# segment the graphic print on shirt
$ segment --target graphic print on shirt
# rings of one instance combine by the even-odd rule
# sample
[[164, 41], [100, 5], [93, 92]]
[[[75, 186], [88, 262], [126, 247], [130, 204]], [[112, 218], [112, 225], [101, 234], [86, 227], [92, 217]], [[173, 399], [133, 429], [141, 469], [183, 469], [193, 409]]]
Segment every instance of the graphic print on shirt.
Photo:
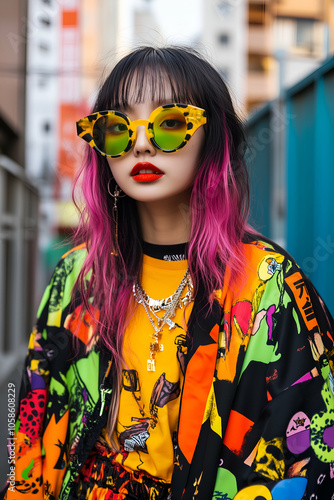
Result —
[[179, 334], [181, 335], [177, 335], [174, 341], [174, 342], [177, 347], [177, 359], [178, 359], [183, 375], [185, 372], [185, 367], [187, 352], [187, 344], [186, 335], [184, 334]]
[[150, 400], [150, 407], [149, 409], [150, 417], [145, 417], [145, 407], [141, 406], [140, 385], [139, 377], [137, 371], [132, 369], [128, 370], [123, 369], [122, 389], [126, 391], [131, 392], [138, 405], [137, 406], [143, 418], [132, 416], [130, 421], [137, 422], [129, 426], [124, 426], [124, 431], [119, 434], [118, 439], [123, 457], [122, 463], [124, 463], [130, 452], [140, 452], [148, 454], [147, 441], [150, 436], [150, 430], [154, 430], [158, 423], [158, 410], [179, 397], [180, 393], [180, 382], [173, 383], [166, 379], [166, 374], [162, 373], [156, 382], [153, 388]]
[[122, 372], [122, 388], [126, 391], [131, 392], [138, 406], [140, 413], [144, 418], [145, 414], [145, 410], [144, 412], [145, 405], [141, 405], [140, 385], [138, 376], [138, 372], [136, 370], [132, 369], [127, 370], [123, 369]]
[[158, 408], [162, 408], [164, 406], [169, 402], [179, 397], [180, 393], [180, 382], [178, 381], [175, 383], [169, 382], [165, 377], [165, 372], [159, 378], [156, 383], [153, 389], [150, 404], [150, 413], [152, 417], [151, 422], [151, 426], [153, 430], [156, 426], [158, 421]]
[[146, 442], [150, 435], [148, 431], [150, 427], [150, 418], [142, 418], [132, 417], [131, 420], [138, 423], [131, 426], [126, 426], [124, 431], [118, 437], [123, 457], [123, 463], [127, 457], [129, 452], [136, 451], [140, 451], [144, 453], [148, 453]]

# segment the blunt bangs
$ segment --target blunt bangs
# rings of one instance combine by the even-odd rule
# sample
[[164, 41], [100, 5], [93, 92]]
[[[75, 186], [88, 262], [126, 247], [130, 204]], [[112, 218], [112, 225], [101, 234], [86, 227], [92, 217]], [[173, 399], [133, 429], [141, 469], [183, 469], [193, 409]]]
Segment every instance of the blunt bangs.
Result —
[[118, 62], [100, 89], [93, 111], [100, 111], [110, 109], [127, 109], [130, 103], [140, 103], [148, 97], [149, 88], [151, 101], [164, 102], [166, 92], [166, 82], [170, 85], [171, 97], [172, 102], [195, 105], [206, 110], [208, 121], [204, 128], [206, 138], [200, 160], [220, 161], [222, 150], [221, 145], [226, 132], [230, 135], [231, 149], [231, 160], [239, 159], [245, 153], [244, 138], [242, 125], [235, 113], [228, 89], [224, 81], [217, 71], [195, 50], [191, 48], [173, 46], [163, 48], [141, 47], [133, 51]]
[[114, 68], [101, 89], [94, 107], [94, 111], [99, 111], [107, 109], [127, 109], [129, 102], [142, 103], [148, 96], [146, 89], [150, 89], [151, 94], [149, 98], [153, 101], [161, 102], [165, 100], [166, 88], [166, 82], [170, 85], [172, 102], [190, 104], [203, 107], [202, 85], [199, 85], [197, 67], [199, 59], [194, 50], [187, 54], [184, 50], [175, 47], [171, 50], [144, 47], [138, 49], [121, 60]]

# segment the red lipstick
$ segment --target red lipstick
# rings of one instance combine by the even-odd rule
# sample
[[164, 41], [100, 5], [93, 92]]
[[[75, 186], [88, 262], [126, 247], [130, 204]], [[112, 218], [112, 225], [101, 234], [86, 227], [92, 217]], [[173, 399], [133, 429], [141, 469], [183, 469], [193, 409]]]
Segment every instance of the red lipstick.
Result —
[[138, 162], [133, 168], [130, 175], [132, 176], [135, 181], [140, 182], [152, 182], [158, 179], [164, 175], [164, 173], [154, 165], [148, 162]]

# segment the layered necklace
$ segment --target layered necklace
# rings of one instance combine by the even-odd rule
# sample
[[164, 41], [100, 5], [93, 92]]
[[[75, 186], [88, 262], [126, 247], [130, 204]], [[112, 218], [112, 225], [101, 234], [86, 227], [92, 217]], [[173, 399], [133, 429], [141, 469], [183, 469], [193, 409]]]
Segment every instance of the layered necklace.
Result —
[[[170, 331], [177, 327], [176, 323], [171, 319], [175, 317], [176, 309], [181, 309], [188, 304], [193, 301], [193, 284], [191, 278], [190, 273], [188, 268], [179, 285], [175, 292], [169, 297], [161, 299], [152, 299], [144, 290], [137, 279], [133, 286], [133, 295], [138, 304], [142, 304], [150, 322], [154, 330], [150, 344], [150, 356], [147, 362], [147, 371], [155, 371], [155, 356], [157, 352], [165, 350], [161, 341], [162, 331], [165, 325], [168, 325]], [[161, 317], [157, 314], [161, 311], [166, 311]], [[181, 296], [187, 286], [187, 291], [182, 299]]]

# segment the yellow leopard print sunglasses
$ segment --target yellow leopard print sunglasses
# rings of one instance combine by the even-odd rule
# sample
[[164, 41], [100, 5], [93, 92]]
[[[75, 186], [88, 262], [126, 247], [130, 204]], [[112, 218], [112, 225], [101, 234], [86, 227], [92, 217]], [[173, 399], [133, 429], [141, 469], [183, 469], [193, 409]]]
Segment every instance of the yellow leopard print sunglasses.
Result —
[[144, 125], [147, 137], [154, 147], [166, 153], [172, 153], [184, 147], [191, 138], [197, 129], [207, 121], [205, 110], [191, 105], [179, 104], [166, 104], [159, 107], [152, 112], [148, 120], [137, 120], [131, 121], [125, 113], [118, 111], [102, 111], [94, 113], [82, 119], [77, 122], [77, 135], [83, 139], [95, 150], [107, 157], [119, 157], [125, 155], [133, 146], [136, 140], [136, 131], [138, 126]]

